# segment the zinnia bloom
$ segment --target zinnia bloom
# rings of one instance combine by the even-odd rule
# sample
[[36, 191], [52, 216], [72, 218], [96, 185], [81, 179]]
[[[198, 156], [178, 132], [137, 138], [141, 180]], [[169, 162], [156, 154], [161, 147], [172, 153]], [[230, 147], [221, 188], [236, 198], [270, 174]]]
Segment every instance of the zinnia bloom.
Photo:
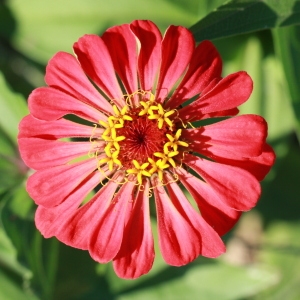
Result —
[[117, 275], [124, 278], [136, 278], [150, 271], [154, 258], [154, 249], [150, 221], [150, 204], [155, 203], [158, 226], [159, 247], [166, 262], [174, 266], [185, 265], [201, 255], [212, 258], [219, 256], [226, 250], [220, 237], [231, 229], [243, 212], [255, 207], [261, 192], [259, 181], [263, 179], [272, 166], [275, 156], [271, 147], [266, 144], [267, 124], [262, 117], [255, 115], [237, 115], [239, 106], [249, 98], [253, 87], [252, 80], [246, 72], [238, 72], [222, 78], [222, 61], [212, 42], [204, 41], [196, 47], [193, 35], [186, 28], [179, 26], [170, 26], [163, 37], [155, 24], [149, 21], [135, 21], [129, 24], [109, 28], [101, 37], [94, 35], [84, 35], [74, 45], [75, 56], [64, 52], [57, 53], [48, 63], [45, 79], [48, 86], [35, 89], [29, 97], [30, 114], [20, 122], [19, 145], [21, 154], [26, 164], [36, 172], [28, 178], [27, 190], [38, 206], [35, 217], [36, 226], [46, 238], [54, 236], [67, 245], [88, 251], [97, 262], [106, 263], [112, 260]]

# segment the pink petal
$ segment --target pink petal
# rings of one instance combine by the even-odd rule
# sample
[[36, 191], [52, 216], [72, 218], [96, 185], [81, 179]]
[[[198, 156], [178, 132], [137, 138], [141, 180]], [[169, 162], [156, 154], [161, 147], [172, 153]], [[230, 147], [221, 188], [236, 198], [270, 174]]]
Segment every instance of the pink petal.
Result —
[[176, 170], [176, 174], [178, 174], [180, 182], [185, 186], [196, 202], [201, 214], [204, 219], [219, 235], [223, 235], [229, 231], [236, 223], [241, 215], [240, 211], [233, 210], [232, 208], [228, 207], [225, 200], [223, 195], [217, 194], [212, 187], [201, 180], [192, 175], [182, 168]]
[[[55, 166], [65, 164], [73, 159], [87, 154], [92, 151], [94, 146], [89, 142], [64, 142], [53, 140], [48, 140], [37, 138], [21, 138], [18, 143], [22, 158], [26, 164], [26, 165], [35, 170], [37, 170], [54, 167]], [[106, 143], [102, 142], [103, 150]]]
[[214, 112], [222, 111], [231, 109], [236, 107], [247, 101], [251, 94], [253, 87], [253, 83], [251, 77], [245, 72], [241, 71], [227, 76], [220, 81], [218, 83], [215, 87], [204, 95], [200, 97], [192, 103], [179, 110], [179, 117], [184, 121], [195, 121], [203, 119], [203, 115], [208, 114]]
[[[84, 249], [89, 249], [89, 241], [91, 233], [96, 229], [100, 221], [101, 221], [108, 206], [112, 205], [111, 202], [113, 198], [115, 192], [119, 185], [117, 182], [122, 181], [123, 177], [124, 177], [121, 171], [114, 175], [112, 179], [95, 194], [90, 201], [71, 213], [68, 217], [67, 222], [64, 222], [63, 226], [61, 226], [56, 234], [57, 238], [64, 243], [73, 247]], [[102, 175], [98, 182], [103, 181], [103, 173]], [[65, 204], [63, 202], [60, 206]]]
[[144, 186], [144, 190], [138, 192], [134, 201], [132, 210], [130, 212], [130, 217], [129, 221], [126, 225], [124, 232], [123, 241], [120, 249], [117, 255], [114, 259], [114, 268], [117, 275], [122, 278], [131, 279], [137, 278], [149, 272], [152, 266], [154, 259], [154, 248], [150, 222], [149, 199], [149, 183], [147, 180]]
[[84, 35], [74, 44], [73, 48], [76, 55], [80, 63], [82, 68], [87, 75], [106, 93], [108, 97], [116, 103], [119, 107], [123, 107], [125, 103], [122, 99], [123, 97], [122, 92], [116, 78], [113, 64], [110, 55], [106, 46], [102, 39], [96, 35]]
[[89, 176], [72, 191], [61, 204], [50, 208], [46, 208], [42, 206], [38, 206], [35, 216], [35, 223], [37, 227], [44, 236], [46, 238], [58, 235], [61, 231], [65, 232], [64, 228], [72, 228], [69, 220], [76, 211], [79, 206], [82, 202], [85, 197], [99, 184], [100, 179], [100, 175], [98, 171], [96, 171]]
[[75, 57], [68, 53], [62, 52], [58, 52], [49, 62], [46, 69], [46, 73], [45, 80], [47, 84], [51, 87], [58, 89], [66, 93], [75, 98], [80, 100], [101, 111], [107, 113], [111, 113], [113, 112], [111, 104], [96, 90], [87, 77]]
[[162, 44], [162, 58], [159, 77], [157, 86], [156, 101], [163, 102], [166, 97], [177, 80], [178, 80], [185, 70], [189, 63], [193, 53], [195, 45], [195, 42], [193, 36], [190, 31], [183, 27], [179, 26], [175, 26], [171, 25], [167, 30], [163, 39]]
[[106, 263], [113, 259], [118, 253], [122, 243], [124, 233], [126, 210], [129, 202], [133, 201], [134, 196], [133, 193], [135, 186], [135, 182], [128, 182], [121, 186], [121, 187], [115, 196], [112, 201], [105, 201], [105, 206], [101, 210], [101, 216], [94, 228], [89, 237], [89, 251], [92, 258], [101, 263]]
[[97, 122], [100, 120], [106, 121], [107, 117], [94, 108], [84, 103], [79, 101], [71, 96], [59, 90], [49, 87], [42, 87], [34, 90], [30, 95], [28, 100], [28, 104], [31, 114], [35, 117], [39, 119], [49, 121], [53, 121], [58, 119], [68, 114], [73, 114], [92, 122]]
[[95, 157], [88, 160], [70, 165], [64, 165], [46, 169], [40, 170], [36, 172], [30, 176], [27, 182], [27, 190], [29, 194], [34, 200], [38, 205], [42, 205], [46, 207], [53, 207], [57, 205], [62, 202], [65, 197], [75, 188], [91, 173], [97, 168]]
[[149, 21], [136, 20], [131, 23], [130, 26], [131, 29], [140, 42], [141, 46], [138, 58], [138, 72], [140, 81], [141, 89], [145, 91], [151, 91], [153, 87], [155, 79], [161, 60], [161, 43], [162, 37], [160, 32], [156, 25], [153, 22]]
[[203, 91], [210, 83], [214, 78], [220, 78], [222, 70], [222, 61], [220, 56], [218, 52], [214, 46], [210, 41], [203, 41], [198, 45], [194, 51], [189, 67], [182, 81], [171, 97], [166, 104], [166, 107], [171, 108], [176, 108], [184, 102], [197, 95], [203, 92]]
[[[276, 156], [272, 148], [268, 144], [264, 144], [261, 155], [255, 157], [245, 158], [235, 156], [230, 159], [229, 158], [225, 158], [221, 156], [213, 156], [214, 160], [221, 163], [236, 166], [246, 170], [256, 177], [260, 181], [264, 179], [269, 172], [275, 161]], [[207, 152], [205, 155], [210, 156]]]
[[201, 127], [197, 129], [191, 129], [183, 130], [182, 134], [182, 138], [188, 142], [191, 149], [202, 154], [210, 153], [210, 157], [214, 157], [214, 155], [227, 157], [232, 158], [236, 156], [243, 157], [251, 157], [260, 155], [267, 135], [267, 124], [262, 117], [255, 115], [242, 115], [215, 123], [211, 125]]
[[121, 79], [125, 87], [128, 94], [131, 94], [138, 90], [137, 79], [137, 56], [136, 41], [135, 37], [131, 31], [129, 24], [125, 24], [120, 26], [116, 26], [108, 29], [103, 35], [102, 38], [111, 56], [114, 68]]
[[56, 139], [70, 137], [90, 137], [94, 132], [94, 136], [99, 136], [103, 133], [103, 129], [101, 128], [94, 129], [93, 127], [87, 126], [69, 121], [65, 119], [60, 119], [52, 121], [45, 121], [34, 118], [32, 115], [26, 115], [21, 121], [19, 125], [19, 133], [18, 138], [34, 137], [48, 139]]
[[209, 185], [214, 189], [217, 194], [224, 196], [224, 200], [228, 206], [236, 210], [245, 211], [249, 210], [255, 206], [261, 193], [261, 189], [258, 181], [252, 174], [238, 167], [221, 164], [203, 159], [190, 154], [185, 154], [183, 162], [197, 172], [203, 179]]
[[[169, 265], [179, 266], [184, 265], [192, 261], [200, 255], [211, 257], [215, 257], [223, 253], [225, 250], [224, 244], [218, 235], [203, 219], [200, 214], [193, 209], [181, 190], [176, 183], [169, 183], [167, 187], [170, 197], [167, 194], [162, 186], [159, 186], [159, 182], [157, 178], [152, 178], [152, 183], [155, 187], [154, 191], [158, 222], [159, 244], [164, 259]], [[167, 181], [172, 181], [174, 178], [167, 178]]]

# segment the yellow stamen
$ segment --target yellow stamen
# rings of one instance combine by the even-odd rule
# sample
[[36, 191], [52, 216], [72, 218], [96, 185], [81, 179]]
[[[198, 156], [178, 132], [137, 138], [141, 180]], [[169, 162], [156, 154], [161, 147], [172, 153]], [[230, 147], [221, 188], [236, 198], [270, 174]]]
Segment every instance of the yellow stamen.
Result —
[[136, 160], [132, 160], [132, 162], [134, 166], [134, 168], [130, 169], [127, 170], [127, 173], [130, 174], [136, 174], [139, 185], [142, 185], [142, 175], [150, 177], [152, 175], [145, 169], [148, 167], [149, 163], [143, 163], [141, 166]]
[[[148, 118], [153, 120], [156, 119], [158, 120], [158, 127], [160, 130], [163, 126], [164, 121], [165, 122], [172, 128], [174, 124], [173, 123], [168, 117], [174, 113], [176, 111], [174, 110], [170, 110], [172, 111], [165, 112], [161, 104], [156, 105], [158, 106], [152, 105], [148, 110], [148, 114], [149, 114]], [[158, 114], [154, 114], [153, 110], [158, 112], [156, 113]]]
[[176, 136], [169, 135], [171, 134], [166, 134], [166, 135], [169, 140], [164, 146], [164, 152], [168, 151], [168, 147], [172, 147], [174, 151], [177, 151], [178, 147], [179, 146], [188, 147], [188, 143], [184, 142], [185, 141], [180, 141], [179, 139], [181, 135], [182, 129], [178, 129], [175, 135]]

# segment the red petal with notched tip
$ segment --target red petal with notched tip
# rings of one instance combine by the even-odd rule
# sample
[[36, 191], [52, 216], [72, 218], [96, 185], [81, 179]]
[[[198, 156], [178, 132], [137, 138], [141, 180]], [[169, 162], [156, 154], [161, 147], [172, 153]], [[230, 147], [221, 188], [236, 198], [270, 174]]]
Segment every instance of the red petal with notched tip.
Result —
[[96, 123], [100, 120], [106, 121], [107, 117], [101, 113], [101, 112], [90, 106], [59, 90], [49, 87], [42, 87], [34, 90], [30, 95], [28, 101], [29, 110], [33, 116], [39, 119], [47, 121], [53, 121], [61, 118], [66, 115], [71, 114], [77, 115], [82, 118]]
[[176, 173], [179, 177], [180, 182], [184, 185], [191, 195], [196, 202], [199, 208], [201, 215], [205, 220], [219, 235], [223, 235], [229, 231], [236, 223], [241, 215], [241, 212], [234, 210], [228, 206], [225, 199], [223, 199], [225, 195], [217, 194], [211, 186], [197, 178], [182, 168], [176, 169]]
[[138, 192], [136, 197], [133, 202], [133, 206], [129, 214], [129, 220], [125, 226], [123, 241], [120, 249], [117, 255], [114, 259], [113, 263], [116, 274], [121, 278], [132, 279], [140, 277], [140, 276], [149, 272], [152, 266], [154, 259], [154, 248], [150, 222], [149, 199], [149, 181], [144, 181], [144, 190]]
[[112, 62], [110, 54], [103, 40], [99, 36], [95, 35], [84, 35], [74, 44], [73, 48], [76, 55], [80, 63], [82, 68], [87, 75], [103, 90], [105, 94], [119, 106], [122, 107], [125, 103], [123, 99], [123, 95], [119, 85], [116, 78], [115, 73], [114, 67]]
[[141, 88], [142, 90], [147, 91], [151, 91], [154, 85], [156, 75], [158, 71], [160, 65], [161, 59], [161, 45], [162, 37], [160, 32], [156, 25], [152, 21], [136, 20], [131, 23], [130, 27], [132, 31], [140, 42], [140, 48], [138, 58], [138, 72]]
[[253, 83], [251, 77], [245, 72], [242, 71], [229, 75], [221, 80], [208, 92], [190, 104], [179, 110], [179, 118], [183, 121], [195, 121], [203, 119], [204, 115], [220, 111], [228, 110], [236, 107], [247, 101], [251, 94], [253, 87]]
[[109, 29], [103, 34], [102, 39], [107, 47], [111, 57], [113, 64], [114, 68], [122, 81], [125, 87], [128, 94], [131, 94], [138, 90], [137, 79], [137, 52], [136, 41], [135, 37], [131, 31], [129, 24], [125, 24], [120, 26], [115, 26]]
[[[176, 183], [169, 183], [167, 186], [170, 198], [162, 186], [157, 186], [161, 183], [154, 177], [151, 183], [158, 187], [154, 190], [155, 200], [157, 211], [158, 222], [159, 244], [164, 259], [169, 265], [182, 266], [192, 261], [200, 255], [211, 257], [217, 257], [225, 251], [225, 247], [219, 236], [203, 219], [200, 214], [194, 210]], [[167, 180], [174, 180], [172, 178]]]
[[160, 70], [156, 92], [156, 102], [163, 102], [166, 97], [171, 90], [176, 81], [178, 80], [185, 70], [189, 63], [193, 53], [195, 45], [195, 41], [191, 32], [185, 28], [180, 26], [170, 26], [167, 30], [163, 39], [162, 44], [162, 57]]
[[96, 136], [100, 136], [103, 132], [103, 128], [94, 128], [90, 126], [87, 126], [64, 119], [60, 119], [51, 121], [47, 121], [41, 120], [35, 118], [31, 115], [26, 115], [21, 121], [19, 125], [19, 133], [18, 138], [34, 137], [38, 138], [51, 139], [57, 139], [69, 137], [86, 137], [88, 138], [93, 135]]
[[47, 207], [53, 207], [61, 203], [66, 196], [74, 189], [90, 174], [97, 168], [95, 158], [91, 159], [69, 165], [64, 165], [58, 166], [51, 168], [44, 169], [37, 171], [32, 175], [29, 178], [27, 182], [27, 190], [29, 194], [34, 200], [36, 204], [41, 205]]
[[167, 102], [165, 106], [171, 109], [176, 108], [184, 102], [197, 95], [203, 92], [203, 91], [215, 78], [219, 79], [221, 77], [222, 65], [222, 61], [220, 56], [213, 44], [209, 41], [203, 41], [198, 45], [194, 51], [188, 70], [178, 87]]
[[241, 157], [252, 157], [260, 155], [267, 136], [267, 123], [262, 117], [255, 115], [242, 115], [195, 129], [186, 129], [182, 131], [182, 138], [188, 142], [190, 147], [192, 150], [202, 154], [209, 152], [213, 155], [221, 156], [221, 152], [225, 157], [232, 158], [236, 156]]
[[252, 174], [240, 168], [209, 161], [210, 160], [203, 159], [190, 154], [184, 154], [183, 163], [195, 170], [203, 179], [203, 180], [213, 188], [217, 194], [223, 195], [227, 205], [233, 209], [241, 211], [245, 211], [249, 210], [255, 206], [261, 193], [261, 189], [258, 181]]
[[89, 251], [92, 258], [101, 263], [106, 263], [112, 260], [118, 253], [121, 246], [124, 234], [125, 221], [126, 211], [128, 207], [128, 202], [133, 201], [133, 191], [135, 187], [135, 182], [131, 182], [129, 181], [122, 185], [112, 201], [107, 201], [105, 197], [101, 201], [105, 201], [106, 205], [99, 208], [100, 214], [97, 222], [93, 225], [93, 229], [88, 238], [89, 240]]

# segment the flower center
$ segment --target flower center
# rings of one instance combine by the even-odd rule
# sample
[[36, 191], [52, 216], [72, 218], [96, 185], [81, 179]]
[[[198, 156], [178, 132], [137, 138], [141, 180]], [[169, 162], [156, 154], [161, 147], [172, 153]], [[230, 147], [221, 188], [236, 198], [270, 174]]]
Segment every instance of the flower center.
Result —
[[137, 91], [136, 93], [127, 96], [128, 103], [134, 97], [140, 97], [139, 106], [134, 107], [130, 105], [126, 105], [120, 110], [114, 105], [114, 115], [108, 117], [108, 122], [98, 121], [105, 129], [99, 140], [107, 142], [104, 151], [104, 158], [99, 159], [98, 164], [99, 168], [108, 163], [108, 167], [111, 171], [115, 168], [124, 169], [128, 175], [133, 173], [137, 178], [138, 184], [142, 185], [143, 176], [149, 177], [156, 172], [162, 182], [163, 180], [163, 171], [172, 166], [175, 168], [181, 161], [183, 152], [189, 144], [180, 140], [182, 129], [177, 129], [174, 120], [177, 118], [175, 110], [164, 110], [163, 106], [155, 102], [153, 93], [142, 91]]

